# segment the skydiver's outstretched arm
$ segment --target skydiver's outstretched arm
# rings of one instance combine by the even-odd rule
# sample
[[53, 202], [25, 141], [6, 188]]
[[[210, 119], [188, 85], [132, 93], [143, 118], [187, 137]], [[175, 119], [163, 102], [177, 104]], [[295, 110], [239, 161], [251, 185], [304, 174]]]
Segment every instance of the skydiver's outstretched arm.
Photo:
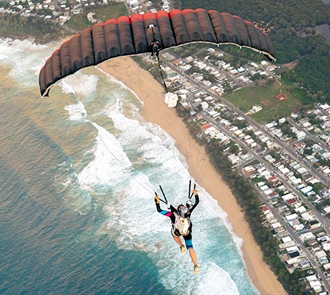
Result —
[[177, 212], [177, 209], [173, 206], [170, 204], [169, 203], [169, 208], [173, 214], [173, 212]]
[[189, 208], [190, 213], [192, 213], [192, 212], [199, 203], [199, 196], [196, 189], [194, 189], [194, 193], [193, 191], [195, 197], [195, 201], [194, 205]]
[[172, 211], [162, 210], [160, 206], [160, 201], [158, 196], [156, 196], [155, 199], [156, 208], [159, 213], [168, 217], [171, 218], [172, 223], [175, 222], [175, 215], [171, 212], [175, 212], [176, 210], [173, 206], [169, 204], [170, 208], [168, 208]]
[[156, 198], [155, 200], [156, 208], [159, 213], [161, 213], [163, 211], [160, 206], [160, 203], [157, 203]]

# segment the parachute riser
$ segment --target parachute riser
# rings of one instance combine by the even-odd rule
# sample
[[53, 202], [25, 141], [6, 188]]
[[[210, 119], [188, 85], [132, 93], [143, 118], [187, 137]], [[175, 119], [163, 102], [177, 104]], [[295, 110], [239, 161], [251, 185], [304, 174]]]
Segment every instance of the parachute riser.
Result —
[[190, 191], [190, 183], [189, 185], [189, 189], [190, 197], [188, 194], [188, 200], [192, 200], [191, 199], [194, 194], [195, 188], [196, 190], [196, 184], [195, 182], [193, 191], [191, 194]]
[[165, 201], [161, 199], [159, 197], [155, 191], [155, 196], [158, 197], [158, 199], [162, 202], [166, 204], [168, 204], [166, 199], [166, 201]]
[[155, 25], [152, 24], [147, 27], [152, 31], [153, 40], [150, 45], [151, 47], [151, 56], [156, 56], [158, 65], [159, 72], [161, 76], [162, 82], [163, 80], [163, 84], [166, 94], [168, 91], [163, 74], [161, 68], [160, 63], [159, 52], [162, 48], [161, 49], [161, 44], [155, 37], [154, 29]]
[[[191, 181], [189, 181], [188, 199], [187, 203], [190, 203], [191, 205], [191, 199], [194, 195], [194, 193], [196, 189], [196, 184], [195, 182], [193, 190], [191, 193]], [[168, 205], [169, 204], [165, 194], [160, 184], [159, 187], [165, 200], [160, 199], [156, 191], [155, 193], [156, 197], [158, 197], [160, 201]]]
[[[160, 184], [159, 186], [161, 191], [164, 198], [166, 202], [167, 205], [168, 203], [168, 201], [161, 186]], [[165, 202], [164, 201], [164, 203], [165, 203]]]
[[164, 76], [161, 69], [160, 62], [159, 53], [158, 51], [156, 55], [157, 59], [159, 72], [161, 76], [164, 88], [166, 93], [168, 93], [168, 90], [166, 85]]

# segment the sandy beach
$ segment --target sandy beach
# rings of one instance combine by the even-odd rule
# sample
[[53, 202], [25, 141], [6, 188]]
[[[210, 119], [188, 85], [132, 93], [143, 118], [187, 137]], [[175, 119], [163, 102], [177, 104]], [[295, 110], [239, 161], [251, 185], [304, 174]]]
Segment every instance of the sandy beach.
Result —
[[188, 130], [183, 122], [176, 114], [174, 109], [168, 108], [164, 101], [164, 91], [162, 86], [151, 76], [149, 72], [142, 69], [129, 57], [123, 57], [111, 60], [101, 64], [99, 68], [122, 82], [129, 88], [135, 92], [144, 103], [144, 115], [147, 120], [158, 125], [166, 131], [169, 135], [175, 139], [177, 148], [186, 159], [189, 167], [189, 172], [196, 181], [198, 185], [206, 189], [208, 193], [216, 199], [221, 207], [228, 215], [228, 219], [233, 227], [234, 232], [243, 239], [242, 251], [248, 274], [253, 283], [262, 295], [269, 294], [275, 295], [282, 294], [287, 294], [268, 265], [264, 262], [262, 253], [259, 247], [254, 240], [250, 229], [235, 198], [226, 184], [212, 166], [209, 162], [203, 147], [198, 145], [190, 135]]

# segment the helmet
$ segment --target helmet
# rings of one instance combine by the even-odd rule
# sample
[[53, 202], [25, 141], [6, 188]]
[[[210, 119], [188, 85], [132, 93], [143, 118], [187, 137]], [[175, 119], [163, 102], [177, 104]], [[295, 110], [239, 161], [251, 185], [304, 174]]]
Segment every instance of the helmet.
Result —
[[187, 213], [189, 212], [188, 208], [182, 204], [181, 204], [177, 207], [178, 215], [179, 213], [180, 217], [185, 218], [187, 217]]

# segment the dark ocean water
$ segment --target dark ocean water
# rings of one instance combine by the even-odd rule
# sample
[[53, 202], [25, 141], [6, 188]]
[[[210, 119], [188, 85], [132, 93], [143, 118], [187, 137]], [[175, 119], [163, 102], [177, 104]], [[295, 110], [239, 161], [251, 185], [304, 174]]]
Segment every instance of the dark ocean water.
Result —
[[200, 187], [201, 202], [194, 212], [194, 246], [197, 252], [201, 273], [197, 276], [192, 275], [192, 265], [188, 254], [182, 255], [170, 236], [170, 222], [156, 212], [153, 200], [154, 190], [161, 183], [174, 204], [183, 201], [182, 196], [186, 194], [189, 176], [184, 158], [177, 151], [171, 138], [158, 127], [144, 121], [140, 115], [141, 104], [135, 96], [96, 69], [89, 69], [72, 77], [53, 89], [51, 98], [43, 99], [39, 96], [37, 80], [39, 70], [43, 62], [54, 49], [54, 45], [38, 46], [26, 41], [7, 42], [3, 39], [0, 43], [0, 252], [0, 294], [215, 294], [258, 294], [247, 275], [240, 249], [241, 240], [234, 235], [224, 213], [211, 196]]
[[104, 215], [100, 209], [91, 207], [86, 215], [82, 215], [68, 207], [62, 191], [58, 190], [54, 176], [65, 172], [61, 163], [68, 157], [57, 143], [52, 140], [46, 133], [25, 115], [32, 111], [27, 104], [14, 107], [12, 94], [7, 101], [2, 98], [0, 122], [1, 133], [0, 180], [0, 262], [0, 294], [170, 294], [157, 280], [155, 266], [145, 254], [136, 251], [120, 250], [114, 242], [105, 234], [97, 234], [92, 230], [104, 222]]

